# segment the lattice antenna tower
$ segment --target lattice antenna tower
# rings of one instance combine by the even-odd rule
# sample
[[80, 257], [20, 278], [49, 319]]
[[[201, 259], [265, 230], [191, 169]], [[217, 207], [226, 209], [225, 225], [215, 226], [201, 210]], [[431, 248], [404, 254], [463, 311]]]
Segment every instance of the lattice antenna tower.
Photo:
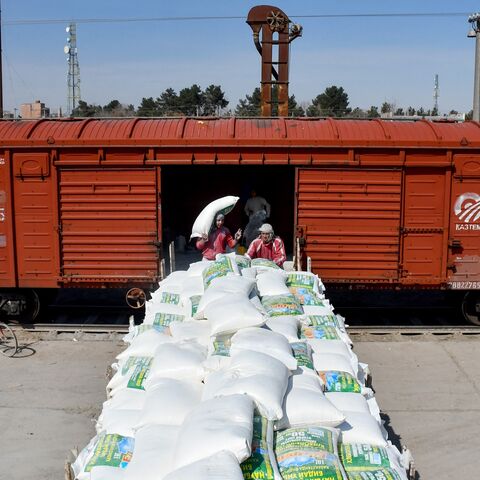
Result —
[[438, 115], [438, 108], [439, 88], [439, 78], [438, 74], [435, 74], [434, 87], [434, 92], [433, 96], [434, 100], [434, 109], [437, 113]]
[[68, 35], [67, 40], [67, 44], [64, 48], [64, 52], [67, 56], [68, 67], [67, 80], [67, 112], [70, 116], [81, 100], [80, 89], [80, 69], [78, 59], [76, 27], [76, 23], [71, 23], [65, 28]]

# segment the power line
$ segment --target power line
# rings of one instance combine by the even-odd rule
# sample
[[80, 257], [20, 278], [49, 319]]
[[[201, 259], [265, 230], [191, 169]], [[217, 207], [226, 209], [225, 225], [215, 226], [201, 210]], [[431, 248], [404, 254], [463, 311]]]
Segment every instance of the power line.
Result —
[[[2, 26], [36, 25], [61, 24], [73, 22], [78, 24], [97, 23], [113, 23], [154, 22], [177, 22], [188, 21], [245, 20], [246, 16], [180, 16], [176, 17], [151, 17], [147, 18], [139, 17], [107, 18], [47, 19], [23, 19], [2, 21]], [[471, 12], [439, 12], [435, 13], [417, 12], [406, 12], [404, 13], [363, 13], [341, 14], [320, 14], [298, 15], [289, 15], [290, 18], [307, 19], [355, 18], [399, 18], [404, 17], [408, 18], [413, 17], [458, 17], [469, 16]]]

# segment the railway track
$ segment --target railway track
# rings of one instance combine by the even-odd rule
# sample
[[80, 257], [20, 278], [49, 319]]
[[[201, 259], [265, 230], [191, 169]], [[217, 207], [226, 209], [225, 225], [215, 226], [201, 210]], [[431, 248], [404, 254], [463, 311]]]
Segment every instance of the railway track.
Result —
[[[379, 337], [390, 336], [400, 337], [413, 339], [417, 337], [433, 336], [439, 338], [454, 337], [476, 337], [480, 336], [480, 327], [474, 326], [457, 325], [443, 326], [426, 326], [390, 325], [388, 326], [356, 326], [347, 328], [349, 335], [355, 340], [362, 337], [371, 336], [375, 336]], [[15, 332], [21, 336], [35, 335], [41, 338], [45, 337], [51, 339], [60, 334], [85, 335], [110, 335], [114, 334], [123, 335], [128, 332], [128, 325], [106, 324], [51, 324], [39, 323], [29, 326], [13, 326]]]

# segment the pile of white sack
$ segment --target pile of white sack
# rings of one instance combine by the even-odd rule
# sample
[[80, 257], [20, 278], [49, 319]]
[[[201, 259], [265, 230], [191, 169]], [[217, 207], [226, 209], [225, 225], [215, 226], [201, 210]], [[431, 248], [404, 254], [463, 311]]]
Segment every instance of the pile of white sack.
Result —
[[245, 479], [406, 480], [406, 457], [388, 440], [373, 391], [365, 385], [369, 367], [357, 360], [342, 316], [337, 315], [325, 296], [323, 284], [315, 274], [301, 271], [286, 272], [270, 261], [230, 254], [218, 256], [215, 262], [202, 261], [191, 265], [187, 271], [176, 271], [163, 280], [147, 303], [144, 323], [132, 326], [124, 339], [128, 345], [113, 365], [115, 372], [107, 386], [107, 399], [96, 425], [97, 434], [81, 452], [72, 467], [78, 480], [241, 480]]

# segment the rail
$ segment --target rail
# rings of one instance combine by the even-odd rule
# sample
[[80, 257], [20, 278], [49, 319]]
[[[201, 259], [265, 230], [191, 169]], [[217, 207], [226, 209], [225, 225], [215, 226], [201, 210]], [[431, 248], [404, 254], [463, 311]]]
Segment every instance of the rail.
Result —
[[[395, 326], [373, 326], [347, 327], [348, 334], [352, 336], [367, 335], [372, 335], [379, 336], [384, 335], [417, 336], [424, 335], [445, 336], [449, 335], [480, 336], [480, 327], [476, 326], [405, 326], [397, 325]], [[34, 325], [22, 326], [13, 326], [14, 331], [19, 333], [23, 332], [40, 333], [79, 333], [100, 334], [117, 333], [121, 334], [128, 333], [129, 325], [116, 325], [100, 324], [96, 325], [88, 324], [53, 324], [39, 323]]]

